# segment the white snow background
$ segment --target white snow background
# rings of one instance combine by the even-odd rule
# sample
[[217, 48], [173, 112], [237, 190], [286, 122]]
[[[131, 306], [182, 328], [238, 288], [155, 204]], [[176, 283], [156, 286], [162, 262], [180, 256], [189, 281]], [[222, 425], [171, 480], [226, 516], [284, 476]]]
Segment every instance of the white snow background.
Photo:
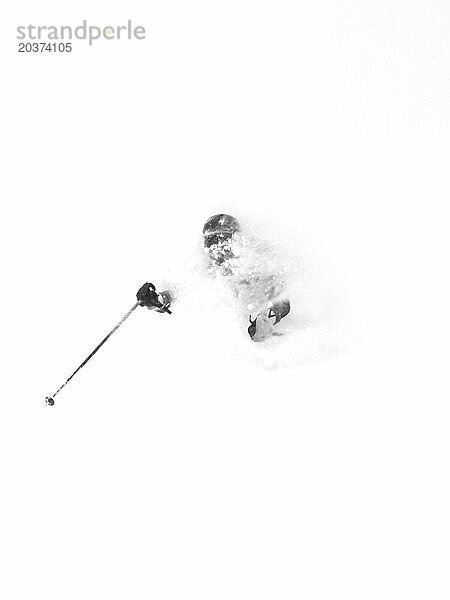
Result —
[[[0, 418], [0, 596], [6, 600], [182, 599], [239, 600], [449, 598], [448, 284], [449, 16], [447, 3], [416, 0], [304, 1], [154, 2], [19, 1], [0, 24], [3, 64], [1, 108], [2, 194], [2, 400]], [[202, 223], [215, 212], [235, 213], [256, 235], [273, 243], [294, 275], [291, 285], [292, 314], [278, 326], [288, 334], [263, 344], [252, 343], [223, 293], [199, 272]], [[29, 23], [78, 25], [84, 18], [93, 24], [121, 24], [128, 19], [147, 28], [146, 41], [75, 43], [71, 55], [18, 54], [15, 27]], [[55, 407], [43, 407], [44, 396], [52, 394], [133, 304], [138, 287], [147, 280], [160, 287], [185, 278], [184, 296], [170, 317], [139, 308], [57, 397]]]

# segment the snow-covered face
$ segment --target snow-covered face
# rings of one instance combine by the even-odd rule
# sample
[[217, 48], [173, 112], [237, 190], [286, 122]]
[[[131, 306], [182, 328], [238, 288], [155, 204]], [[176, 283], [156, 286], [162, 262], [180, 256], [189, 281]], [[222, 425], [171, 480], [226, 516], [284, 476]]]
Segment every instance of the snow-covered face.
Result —
[[233, 234], [230, 232], [217, 232], [219, 233], [210, 234], [204, 237], [204, 249], [213, 263], [220, 265], [234, 256], [232, 246]]

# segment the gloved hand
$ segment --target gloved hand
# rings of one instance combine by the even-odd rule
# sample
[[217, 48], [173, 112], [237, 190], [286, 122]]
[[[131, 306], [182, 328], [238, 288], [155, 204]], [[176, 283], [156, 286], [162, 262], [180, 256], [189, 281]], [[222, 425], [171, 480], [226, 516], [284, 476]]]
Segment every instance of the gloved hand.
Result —
[[169, 309], [170, 306], [172, 301], [172, 297], [171, 293], [167, 290], [163, 290], [162, 292], [158, 293], [158, 299], [161, 304], [161, 308], [156, 308], [157, 312], [166, 312], [170, 314], [172, 313]]
[[269, 317], [261, 313], [259, 313], [256, 319], [252, 320], [251, 317], [249, 318], [250, 324], [248, 328], [248, 332], [251, 338], [255, 342], [263, 342], [272, 336], [273, 332], [273, 324]]
[[147, 282], [141, 286], [136, 295], [138, 301], [141, 306], [144, 306], [150, 309], [155, 309], [159, 312], [168, 312], [170, 315], [170, 310], [167, 308], [170, 304], [170, 296], [164, 291], [162, 295], [157, 293], [155, 287], [152, 283]]
[[138, 301], [141, 306], [145, 306], [151, 308], [158, 307], [162, 306], [158, 299], [158, 295], [153, 284], [147, 282], [141, 286], [136, 295]]

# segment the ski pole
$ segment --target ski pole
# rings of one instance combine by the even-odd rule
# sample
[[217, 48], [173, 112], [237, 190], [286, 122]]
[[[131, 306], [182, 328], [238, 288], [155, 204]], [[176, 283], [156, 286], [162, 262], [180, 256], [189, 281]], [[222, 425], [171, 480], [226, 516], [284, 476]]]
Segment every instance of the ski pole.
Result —
[[70, 376], [58, 389], [53, 395], [45, 398], [46, 404], [47, 405], [53, 406], [55, 397], [67, 384], [75, 375], [95, 354], [102, 346], [111, 336], [123, 323], [131, 314], [141, 303], [138, 300], [133, 306], [108, 334], [97, 346], [89, 355], [78, 367]]

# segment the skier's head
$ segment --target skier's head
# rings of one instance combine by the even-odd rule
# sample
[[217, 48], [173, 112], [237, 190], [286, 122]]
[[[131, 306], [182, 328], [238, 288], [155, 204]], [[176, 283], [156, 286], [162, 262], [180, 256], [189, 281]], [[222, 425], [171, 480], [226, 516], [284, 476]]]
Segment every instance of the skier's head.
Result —
[[240, 231], [240, 226], [236, 218], [230, 215], [224, 214], [217, 214], [208, 219], [203, 228], [203, 241], [205, 250], [211, 259], [218, 264], [222, 263], [227, 259], [232, 257], [231, 241], [234, 234]]
[[209, 218], [204, 225], [203, 232], [204, 239], [207, 240], [216, 235], [230, 236], [234, 234], [235, 232], [240, 231], [240, 225], [236, 218], [227, 214], [216, 214]]

